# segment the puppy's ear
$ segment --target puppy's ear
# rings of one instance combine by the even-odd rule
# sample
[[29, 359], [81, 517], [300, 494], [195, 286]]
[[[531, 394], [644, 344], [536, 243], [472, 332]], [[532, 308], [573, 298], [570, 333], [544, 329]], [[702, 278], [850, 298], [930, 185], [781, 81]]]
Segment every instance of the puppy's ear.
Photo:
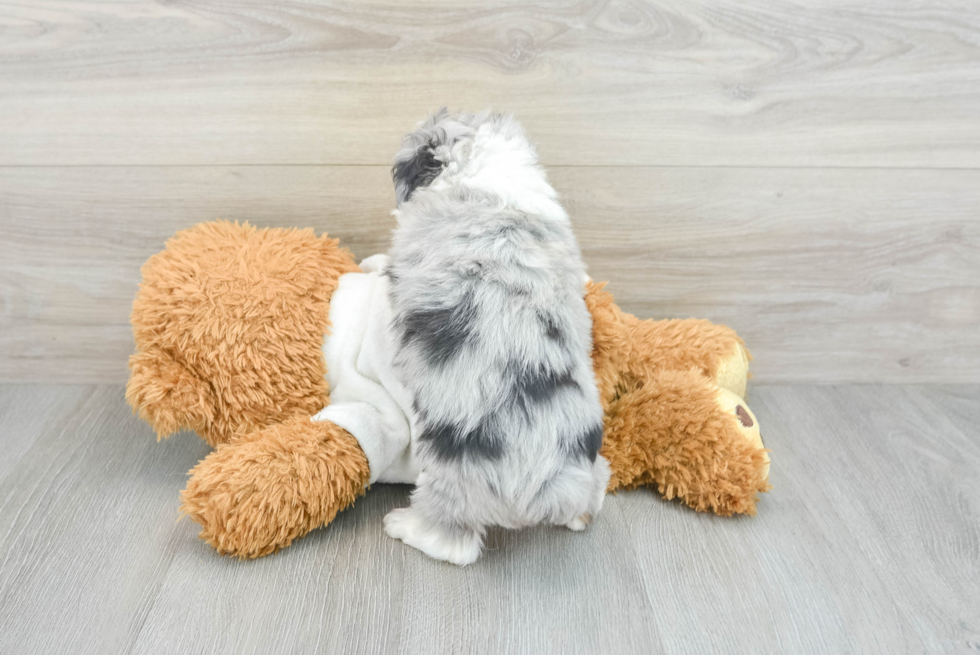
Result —
[[436, 144], [433, 140], [415, 148], [405, 148], [397, 155], [392, 171], [392, 176], [396, 191], [396, 201], [398, 205], [409, 200], [416, 189], [428, 186], [442, 171], [444, 164], [436, 158], [435, 151]]

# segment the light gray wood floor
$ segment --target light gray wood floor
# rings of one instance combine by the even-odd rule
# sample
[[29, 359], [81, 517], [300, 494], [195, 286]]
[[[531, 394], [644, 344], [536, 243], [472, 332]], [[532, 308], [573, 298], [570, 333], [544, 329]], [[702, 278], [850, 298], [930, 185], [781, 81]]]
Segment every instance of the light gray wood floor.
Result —
[[407, 487], [378, 485], [334, 522], [274, 556], [246, 563], [217, 556], [197, 538], [194, 523], [177, 520], [178, 495], [188, 470], [208, 449], [190, 433], [157, 444], [148, 428], [129, 413], [119, 386], [0, 386], [0, 653], [111, 653], [486, 652], [490, 653], [627, 652], [943, 653], [976, 650], [980, 644], [980, 394], [978, 386], [761, 386], [749, 392], [773, 458], [773, 491], [762, 500], [758, 517], [728, 519], [695, 513], [642, 489], [611, 497], [595, 525], [582, 535], [554, 529], [491, 533], [484, 558], [465, 570], [438, 563], [383, 536], [383, 513], [407, 502]]

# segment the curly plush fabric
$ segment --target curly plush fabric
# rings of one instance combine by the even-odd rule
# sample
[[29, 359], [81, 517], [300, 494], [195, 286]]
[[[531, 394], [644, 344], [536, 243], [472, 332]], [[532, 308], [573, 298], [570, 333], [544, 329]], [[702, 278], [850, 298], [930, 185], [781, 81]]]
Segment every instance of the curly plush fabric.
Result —
[[[757, 424], [746, 405], [737, 402], [743, 391], [749, 355], [741, 339], [729, 328], [698, 319], [643, 321], [620, 310], [602, 284], [589, 284], [586, 300], [594, 318], [594, 366], [605, 410], [605, 428], [601, 453], [608, 459], [613, 473], [608, 490], [631, 489], [642, 485], [653, 486], [667, 499], [677, 498], [698, 511], [711, 511], [721, 515], [756, 512], [757, 494], [768, 490], [768, 457], [759, 437]], [[743, 365], [741, 376], [728, 374]], [[726, 382], [737, 388], [727, 390], [719, 383]], [[735, 396], [736, 403], [725, 402]]]
[[328, 391], [321, 349], [328, 326], [329, 301], [342, 273], [359, 270], [349, 252], [325, 235], [317, 237], [312, 229], [257, 229], [249, 225], [219, 221], [196, 225], [169, 240], [166, 250], [150, 258], [142, 268], [143, 281], [133, 307], [131, 319], [137, 351], [130, 359], [131, 373], [126, 393], [128, 401], [162, 438], [180, 429], [192, 429], [213, 446], [301, 413], [314, 414], [327, 403]]
[[219, 446], [192, 470], [190, 482], [182, 493], [182, 511], [202, 526], [200, 536], [221, 553], [246, 558], [260, 557], [286, 547], [295, 539], [327, 523], [365, 491], [370, 472], [367, 460], [354, 437], [333, 423], [311, 421], [309, 416], [301, 415]]
[[588, 283], [586, 301], [593, 315], [593, 336], [594, 340], [593, 363], [604, 401], [615, 398], [617, 386], [648, 377], [653, 371], [696, 369], [707, 378], [717, 379], [719, 374], [727, 375], [729, 360], [744, 362], [741, 389], [736, 382], [731, 390], [741, 396], [744, 392], [744, 378], [750, 356], [741, 338], [729, 327], [701, 319], [642, 320], [621, 310], [616, 304], [612, 295], [605, 289], [606, 283]]

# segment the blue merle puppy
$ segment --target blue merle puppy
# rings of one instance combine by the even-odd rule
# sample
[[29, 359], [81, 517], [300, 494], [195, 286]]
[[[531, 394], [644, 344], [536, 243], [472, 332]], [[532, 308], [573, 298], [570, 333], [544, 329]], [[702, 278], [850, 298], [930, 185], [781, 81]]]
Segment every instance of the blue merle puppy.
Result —
[[518, 528], [545, 523], [582, 531], [601, 508], [610, 473], [607, 461], [599, 455], [604, 419], [591, 362], [591, 317], [583, 298], [586, 275], [569, 217], [559, 204], [523, 128], [511, 116], [492, 113], [450, 115], [444, 108], [406, 137], [392, 167], [398, 206], [388, 268], [397, 375], [413, 397], [414, 454], [420, 470], [410, 507], [393, 511], [385, 517], [386, 533], [436, 558], [464, 566], [478, 559], [487, 526]]

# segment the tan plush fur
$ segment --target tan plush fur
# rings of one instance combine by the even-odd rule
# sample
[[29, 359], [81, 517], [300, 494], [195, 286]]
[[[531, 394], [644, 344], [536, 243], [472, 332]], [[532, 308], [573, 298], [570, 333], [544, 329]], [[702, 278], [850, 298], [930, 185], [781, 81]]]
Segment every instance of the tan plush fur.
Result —
[[265, 229], [219, 221], [201, 224], [177, 234], [168, 242], [166, 250], [150, 258], [142, 268], [143, 279], [131, 316], [137, 351], [131, 358], [127, 400], [162, 438], [182, 428], [193, 430], [213, 446], [301, 413], [313, 414], [324, 406], [328, 392], [321, 350], [328, 321], [329, 301], [341, 274], [359, 269], [348, 251], [326, 236], [317, 237], [312, 230]]
[[605, 411], [605, 429], [601, 453], [609, 460], [612, 471], [609, 490], [628, 489], [643, 485], [655, 486], [667, 499], [678, 498], [696, 510], [728, 515], [735, 513], [755, 514], [756, 493], [768, 491], [768, 455], [752, 443], [737, 415], [722, 408], [718, 400], [718, 383], [715, 378], [724, 360], [742, 357], [743, 342], [732, 329], [699, 319], [643, 321], [620, 310], [602, 284], [590, 284], [586, 298], [594, 320], [594, 366]]
[[[330, 520], [363, 492], [370, 474], [364, 453], [350, 434], [332, 423], [311, 423], [310, 417], [329, 401], [321, 348], [328, 325], [329, 302], [341, 273], [359, 270], [348, 252], [326, 236], [316, 237], [312, 230], [256, 229], [247, 225], [216, 222], [198, 225], [173, 237], [165, 250], [147, 261], [131, 318], [138, 352], [131, 357], [127, 400], [162, 438], [184, 427], [195, 431], [216, 449], [191, 471], [181, 510], [202, 526], [201, 537], [222, 553], [249, 559], [274, 552]], [[758, 427], [744, 405], [742, 419], [718, 400], [721, 385], [741, 396], [749, 356], [735, 331], [700, 320], [642, 321], [621, 311], [602, 285], [591, 284], [586, 299], [594, 320], [594, 365], [606, 416], [602, 452], [612, 467], [611, 491], [647, 485], [696, 509], [724, 514], [755, 512], [756, 494], [767, 490], [768, 455], [751, 440], [758, 439]]]
[[259, 557], [288, 546], [293, 540], [331, 521], [337, 513], [363, 494], [370, 475], [367, 459], [352, 435], [332, 423], [311, 421], [309, 415], [297, 415], [285, 421], [219, 446], [190, 472], [191, 478], [182, 495], [182, 511], [203, 526], [199, 535], [221, 553], [247, 558]]

